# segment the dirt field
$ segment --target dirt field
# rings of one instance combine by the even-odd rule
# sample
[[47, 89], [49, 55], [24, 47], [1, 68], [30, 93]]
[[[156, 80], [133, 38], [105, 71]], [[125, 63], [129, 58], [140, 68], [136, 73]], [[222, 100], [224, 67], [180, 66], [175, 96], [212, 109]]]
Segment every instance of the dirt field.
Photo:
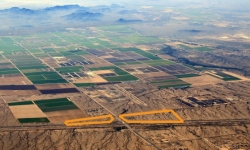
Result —
[[39, 95], [42, 93], [40, 91], [36, 90], [0, 90], [0, 95]]
[[19, 76], [10, 76], [12, 77], [8, 76], [0, 77], [0, 85], [25, 85], [32, 84], [27, 78], [21, 75]]
[[42, 58], [41, 60], [50, 66], [54, 68], [57, 68], [61, 66], [59, 65], [58, 65], [56, 61], [54, 61], [56, 60], [50, 57], [44, 57], [46, 58]]
[[69, 110], [61, 111], [45, 112], [46, 115], [52, 123], [62, 123], [66, 120], [81, 118], [89, 117], [86, 115], [88, 114], [85, 114], [82, 110], [78, 109], [74, 109], [76, 110]]
[[105, 83], [109, 81], [107, 81], [101, 77], [99, 76], [94, 76], [96, 77], [91, 77], [79, 79], [74, 80], [74, 83]]
[[183, 78], [180, 79], [188, 83], [192, 84], [192, 86], [199, 86], [212, 84], [225, 83], [224, 81], [214, 77], [210, 75], [204, 74], [202, 75], [197, 77]]
[[98, 71], [93, 71], [94, 74], [99, 74], [97, 75], [102, 74], [106, 74], [115, 73], [113, 71], [109, 70], [102, 70]]
[[50, 84], [48, 85], [35, 85], [38, 90], [44, 90], [55, 89], [68, 88], [72, 88], [74, 87], [70, 84]]
[[9, 107], [11, 111], [15, 117], [15, 118], [19, 119], [17, 118], [39, 118], [46, 117], [46, 115], [34, 104], [32, 105], [27, 105], [11, 106]]

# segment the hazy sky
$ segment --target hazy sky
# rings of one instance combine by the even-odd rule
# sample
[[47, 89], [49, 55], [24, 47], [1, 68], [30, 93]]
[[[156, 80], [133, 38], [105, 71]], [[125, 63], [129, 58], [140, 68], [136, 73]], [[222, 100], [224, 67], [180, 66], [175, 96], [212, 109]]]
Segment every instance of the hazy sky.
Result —
[[109, 4], [116, 3], [118, 4], [125, 1], [130, 1], [128, 0], [0, 0], [0, 8], [7, 8], [15, 6], [24, 7], [34, 7], [36, 8], [48, 6], [60, 5], [69, 4], [77, 4], [85, 6], [98, 5], [105, 4]]
[[0, 0], [0, 9], [13, 7], [15, 6], [19, 7], [34, 8], [43, 8], [49, 6], [61, 5], [70, 4], [78, 4], [84, 6], [102, 5], [105, 4], [105, 5], [112, 4], [118, 4], [127, 6], [128, 5], [134, 5], [138, 4], [143, 5], [152, 5], [167, 6], [165, 7], [170, 6], [173, 4], [181, 5], [185, 5], [197, 3], [201, 3], [207, 5], [215, 4], [215, 5], [225, 7], [229, 5], [234, 7], [237, 6], [240, 8], [244, 7], [248, 7], [249, 9], [250, 4], [250, 0]]
[[[76, 4], [84, 6], [103, 5], [115, 4], [126, 5], [134, 5], [138, 4], [145, 5], [153, 5], [158, 3], [164, 4], [168, 4], [177, 0], [1, 0], [0, 1], [0, 9], [5, 8], [15, 7], [15, 6], [19, 7], [36, 8], [42, 8], [48, 6], [62, 5], [69, 4]], [[182, 1], [184, 0], [178, 0], [177, 1]], [[187, 0], [189, 1], [191, 0]]]

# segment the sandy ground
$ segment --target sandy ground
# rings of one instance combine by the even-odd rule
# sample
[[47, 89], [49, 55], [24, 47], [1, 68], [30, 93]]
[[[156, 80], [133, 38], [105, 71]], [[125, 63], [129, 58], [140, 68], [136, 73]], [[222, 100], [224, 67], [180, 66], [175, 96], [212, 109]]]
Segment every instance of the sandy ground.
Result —
[[73, 88], [75, 87], [70, 84], [50, 84], [48, 85], [44, 84], [42, 85], [35, 85], [38, 90], [45, 90], [54, 89], [69, 88]]
[[74, 83], [105, 83], [109, 81], [107, 81], [101, 77], [100, 76], [96, 76], [94, 77], [84, 78], [75, 80]]
[[23, 76], [10, 77], [6, 77], [6, 76], [4, 77], [0, 77], [0, 85], [23, 85], [32, 84], [28, 79]]
[[37, 118], [46, 117], [46, 115], [41, 111], [37, 105], [33, 104], [34, 105], [27, 105], [11, 106], [9, 107], [13, 114], [16, 118]]
[[139, 49], [147, 51], [147, 50], [151, 50], [151, 47], [146, 45], [138, 45], [137, 48], [139, 48]]
[[109, 70], [101, 70], [97, 71], [93, 71], [94, 74], [99, 74], [97, 75], [102, 74], [106, 74], [115, 73], [113, 71]]
[[88, 117], [86, 113], [79, 109], [75, 109], [73, 110], [58, 111], [48, 112], [45, 113], [47, 117], [48, 117], [51, 122], [56, 123], [62, 123], [66, 120], [81, 118], [83, 118]]
[[12, 90], [0, 90], [0, 95], [41, 95], [41, 92], [37, 90], [14, 90], [16, 91]]
[[60, 67], [60, 65], [58, 65], [55, 59], [48, 57], [42, 59], [41, 60], [50, 66], [54, 68]]
[[[83, 131], [79, 130], [74, 131], [70, 130], [43, 130], [30, 132], [22, 131], [12, 131], [2, 132], [0, 142], [1, 142], [0, 147], [2, 149], [28, 149], [32, 150], [33, 149], [42, 150], [46, 149], [55, 150], [63, 150], [67, 149], [78, 150], [84, 149], [85, 150], [114, 150], [112, 149], [121, 150], [155, 150], [157, 149], [147, 143], [139, 137], [127, 130], [123, 132], [112, 132], [100, 129], [98, 130], [87, 130]], [[26, 142], [19, 142], [24, 141]]]
[[212, 76], [205, 74], [202, 75], [197, 77], [183, 78], [180, 79], [188, 83], [192, 84], [192, 86], [199, 86], [213, 84], [223, 83], [225, 82], [221, 80]]

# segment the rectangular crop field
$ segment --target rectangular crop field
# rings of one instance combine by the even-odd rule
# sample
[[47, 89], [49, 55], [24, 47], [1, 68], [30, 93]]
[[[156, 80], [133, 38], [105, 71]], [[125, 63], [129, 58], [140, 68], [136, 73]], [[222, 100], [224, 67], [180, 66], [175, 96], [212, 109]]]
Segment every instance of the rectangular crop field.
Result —
[[174, 62], [167, 60], [162, 59], [158, 60], [154, 60], [144, 61], [142, 62], [151, 66], [156, 66], [169, 65], [176, 64]]
[[93, 83], [75, 83], [74, 85], [78, 87], [84, 87], [95, 86], [97, 84]]
[[55, 72], [47, 72], [43, 71], [45, 72], [38, 72], [24, 73], [27, 78], [34, 84], [42, 84], [57, 83], [69, 83], [64, 79], [60, 76], [60, 75]]
[[78, 109], [78, 108], [74, 103], [70, 101], [66, 98], [61, 98], [59, 99], [54, 99], [46, 100], [42, 100], [34, 101], [35, 104], [44, 112], [49, 112], [56, 111], [67, 110]]
[[198, 74], [183, 74], [179, 75], [175, 75], [175, 77], [180, 78], [185, 78], [194, 77], [201, 76]]
[[108, 77], [103, 77], [104, 79], [110, 82], [120, 82], [125, 81], [123, 82], [128, 81], [133, 81], [138, 80], [138, 78], [132, 75], [125, 75], [123, 76]]
[[49, 123], [50, 121], [49, 122], [48, 118], [20, 118], [17, 120], [21, 123]]
[[13, 106], [26, 105], [31, 105], [35, 104], [31, 101], [22, 101], [20, 102], [12, 102], [8, 103], [9, 106]]

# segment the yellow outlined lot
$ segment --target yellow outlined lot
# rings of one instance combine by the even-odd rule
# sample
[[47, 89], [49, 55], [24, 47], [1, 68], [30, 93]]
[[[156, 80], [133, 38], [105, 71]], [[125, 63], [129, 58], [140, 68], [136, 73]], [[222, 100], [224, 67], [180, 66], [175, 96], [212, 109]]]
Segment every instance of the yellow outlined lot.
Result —
[[[114, 121], [114, 117], [110, 114], [109, 115], [99, 116], [84, 118], [69, 120], [67, 120], [63, 123], [67, 126], [77, 126], [90, 125], [105, 124], [109, 124], [113, 122]], [[106, 121], [93, 121], [96, 120], [101, 119], [105, 119], [108, 118], [110, 119]]]
[[[169, 124], [180, 123], [184, 123], [184, 120], [173, 110], [155, 110], [157, 111], [142, 112], [126, 114], [122, 114], [118, 117], [127, 123], [132, 124], [134, 123], [135, 124]], [[136, 116], [149, 115], [161, 113], [168, 113], [170, 112], [179, 120], [129, 120], [124, 117], [127, 117]]]

